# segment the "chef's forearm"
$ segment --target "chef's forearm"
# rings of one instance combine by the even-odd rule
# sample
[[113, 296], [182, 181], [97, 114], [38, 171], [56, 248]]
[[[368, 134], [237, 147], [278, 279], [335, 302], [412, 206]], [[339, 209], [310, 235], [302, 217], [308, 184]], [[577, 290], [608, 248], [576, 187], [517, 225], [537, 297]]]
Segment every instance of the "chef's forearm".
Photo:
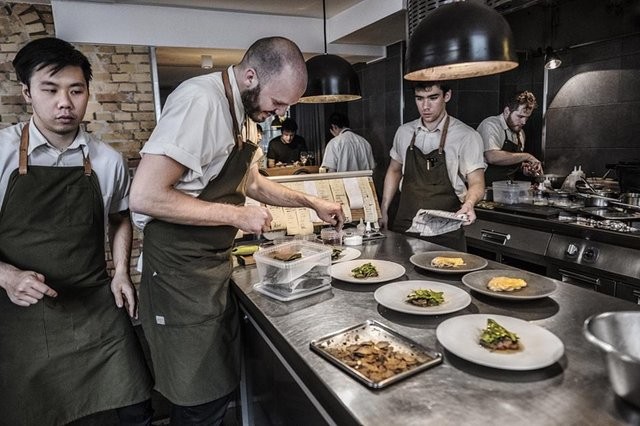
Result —
[[485, 186], [484, 175], [484, 169], [477, 169], [467, 175], [467, 181], [468, 187], [465, 198], [464, 203], [474, 207], [477, 202], [483, 199], [484, 195]]
[[391, 160], [389, 167], [385, 176], [383, 187], [383, 194], [381, 204], [381, 212], [386, 213], [399, 187], [400, 182], [402, 177], [402, 165], [394, 160]]
[[273, 205], [285, 207], [303, 207], [314, 208], [313, 197], [303, 193], [290, 189], [285, 186], [270, 180], [260, 174], [257, 169], [252, 167], [250, 171], [249, 181], [247, 187], [247, 195], [255, 200], [268, 205]]
[[525, 161], [536, 162], [538, 161], [534, 156], [528, 153], [524, 152], [509, 152], [501, 150], [492, 150], [484, 152], [485, 159], [488, 164], [499, 165], [512, 165], [521, 163]]
[[130, 260], [131, 256], [132, 234], [132, 227], [129, 216], [128, 209], [127, 211], [109, 215], [109, 239], [111, 248], [111, 252], [115, 271], [116, 274], [124, 273], [129, 275]]

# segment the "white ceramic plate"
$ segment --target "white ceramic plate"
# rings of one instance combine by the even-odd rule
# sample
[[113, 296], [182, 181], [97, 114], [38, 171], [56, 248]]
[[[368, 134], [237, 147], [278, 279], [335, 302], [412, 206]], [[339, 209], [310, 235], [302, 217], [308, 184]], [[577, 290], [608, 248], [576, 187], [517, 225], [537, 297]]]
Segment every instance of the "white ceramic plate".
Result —
[[341, 247], [342, 251], [340, 257], [336, 260], [332, 261], [332, 263], [336, 263], [348, 261], [356, 259], [361, 256], [361, 251], [357, 249], [349, 247]]
[[[514, 300], [528, 300], [544, 298], [554, 293], [557, 287], [555, 282], [548, 278], [532, 273], [526, 271], [512, 270], [484, 270], [470, 273], [462, 277], [462, 282], [469, 288], [480, 293], [490, 296], [498, 298]], [[491, 290], [487, 287], [487, 283], [493, 278], [498, 276], [523, 279], [527, 282], [527, 286], [518, 290], [509, 292], [505, 291], [495, 291]]]
[[[433, 272], [450, 274], [455, 273], [463, 273], [480, 270], [484, 268], [488, 265], [488, 261], [481, 257], [469, 253], [453, 251], [431, 251], [427, 252], [417, 253], [411, 256], [410, 262], [416, 266]], [[431, 265], [431, 261], [437, 256], [462, 258], [465, 264], [459, 267], [447, 268], [436, 267]]]
[[[339, 262], [331, 266], [330, 271], [330, 275], [334, 278], [346, 282], [362, 284], [370, 284], [390, 281], [398, 278], [405, 274], [405, 269], [402, 265], [388, 261], [372, 259], [361, 259]], [[378, 277], [362, 278], [355, 278], [352, 273], [351, 270], [361, 266], [366, 263], [372, 263], [376, 268], [378, 272]]]
[[[524, 371], [544, 368], [558, 361], [564, 353], [564, 345], [558, 337], [544, 328], [520, 319], [499, 315], [475, 314], [459, 316], [445, 320], [437, 327], [436, 334], [439, 341], [446, 349], [459, 357], [471, 362], [485, 366], [499, 369]], [[486, 327], [488, 317], [493, 319], [508, 330], [518, 335], [522, 346], [520, 351], [507, 353], [493, 352], [483, 347], [478, 343], [481, 330]]]
[[[420, 315], [440, 315], [454, 312], [463, 309], [471, 303], [471, 297], [466, 291], [454, 286], [433, 281], [421, 280], [412, 280], [390, 283], [379, 288], [374, 292], [374, 297], [377, 302], [386, 307], [393, 310], [406, 313]], [[419, 289], [428, 289], [434, 291], [443, 292], [444, 301], [441, 305], [429, 307], [422, 307], [406, 302], [406, 298], [412, 291]]]

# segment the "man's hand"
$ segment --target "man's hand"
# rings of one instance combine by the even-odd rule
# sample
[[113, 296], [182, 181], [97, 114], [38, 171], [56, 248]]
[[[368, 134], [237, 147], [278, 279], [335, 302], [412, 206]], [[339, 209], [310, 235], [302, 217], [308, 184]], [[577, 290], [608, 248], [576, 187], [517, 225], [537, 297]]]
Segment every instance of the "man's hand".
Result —
[[45, 277], [41, 274], [31, 271], [18, 271], [14, 278], [6, 282], [5, 289], [10, 300], [15, 304], [19, 306], [27, 307], [35, 304], [45, 296], [53, 297], [57, 297], [57, 292], [45, 284]]
[[523, 174], [527, 176], [539, 176], [543, 175], [543, 171], [541, 162], [537, 160], [533, 155], [529, 160], [523, 162], [521, 166]]
[[237, 219], [235, 225], [237, 227], [244, 232], [254, 234], [258, 236], [264, 232], [270, 230], [272, 216], [267, 208], [260, 206], [248, 205], [246, 206], [238, 207], [238, 213], [236, 217]]
[[324, 200], [320, 198], [315, 198], [313, 201], [313, 207], [320, 219], [334, 226], [339, 231], [342, 229], [345, 219], [344, 213], [343, 213], [341, 205], [339, 203], [331, 202]]
[[472, 224], [477, 219], [473, 204], [471, 203], [465, 203], [467, 202], [463, 203], [461, 207], [456, 213], [456, 215], [460, 214], [464, 214], [467, 215], [467, 221], [462, 223], [465, 226]]
[[378, 220], [378, 223], [381, 229], [386, 230], [388, 230], [388, 223], [389, 219], [388, 218], [388, 214], [386, 210], [384, 210], [381, 212], [381, 216]]
[[131, 281], [128, 273], [116, 273], [111, 282], [111, 290], [114, 296], [116, 306], [119, 308], [125, 307], [128, 313], [131, 318], [136, 318], [138, 317], [136, 292]]

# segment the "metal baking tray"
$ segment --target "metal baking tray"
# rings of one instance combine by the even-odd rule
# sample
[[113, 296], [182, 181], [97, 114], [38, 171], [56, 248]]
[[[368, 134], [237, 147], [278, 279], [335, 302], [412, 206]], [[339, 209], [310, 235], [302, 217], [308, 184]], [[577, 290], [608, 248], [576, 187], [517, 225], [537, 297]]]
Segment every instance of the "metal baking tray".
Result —
[[[365, 322], [333, 333], [310, 342], [310, 349], [317, 353], [367, 386], [376, 389], [383, 388], [438, 364], [442, 362], [442, 354], [424, 347], [382, 324], [371, 319]], [[416, 365], [409, 369], [377, 381], [369, 378], [359, 370], [348, 365], [327, 350], [344, 347], [354, 344], [358, 344], [367, 341], [379, 342], [386, 341], [391, 345], [396, 352], [402, 352], [413, 356], [419, 361]]]

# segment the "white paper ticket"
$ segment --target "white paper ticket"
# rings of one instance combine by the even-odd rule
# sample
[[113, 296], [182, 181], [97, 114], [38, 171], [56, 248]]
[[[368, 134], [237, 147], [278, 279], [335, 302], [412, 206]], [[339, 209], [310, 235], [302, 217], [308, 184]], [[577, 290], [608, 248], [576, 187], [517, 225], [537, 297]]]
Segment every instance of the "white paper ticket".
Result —
[[271, 229], [276, 230], [287, 229], [287, 220], [284, 208], [276, 206], [271, 206], [267, 205], [267, 209], [268, 209], [272, 217], [271, 225]]
[[364, 215], [364, 220], [367, 222], [377, 222], [378, 218], [377, 214], [375, 198], [367, 177], [358, 177], [358, 183], [359, 187], [362, 194], [363, 201]]
[[288, 235], [295, 235], [300, 234], [300, 226], [298, 222], [297, 209], [289, 207], [285, 207], [284, 210], [286, 218], [286, 227]]
[[346, 193], [342, 179], [333, 179], [327, 182], [329, 182], [330, 187], [334, 201], [340, 203], [345, 217], [345, 222], [352, 222], [352, 214], [351, 209], [349, 203], [349, 199], [346, 194]]

